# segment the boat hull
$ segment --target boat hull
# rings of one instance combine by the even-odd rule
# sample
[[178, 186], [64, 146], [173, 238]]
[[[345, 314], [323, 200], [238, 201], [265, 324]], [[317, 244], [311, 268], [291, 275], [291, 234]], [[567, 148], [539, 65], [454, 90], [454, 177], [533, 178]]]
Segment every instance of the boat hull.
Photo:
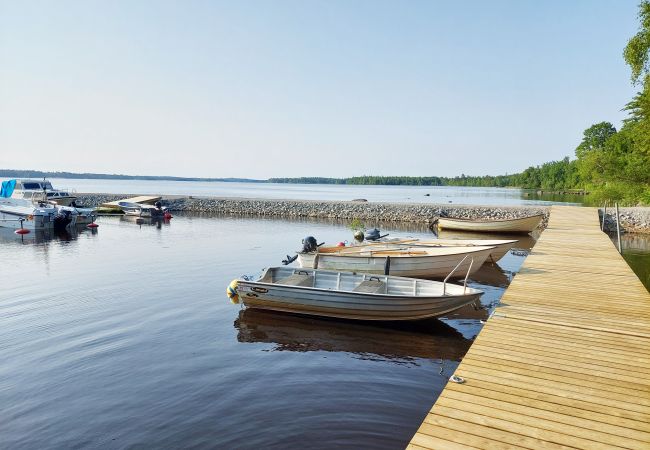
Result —
[[518, 241], [516, 240], [464, 240], [442, 239], [438, 239], [434, 241], [416, 242], [409, 244], [414, 247], [423, 246], [425, 247], [430, 246], [492, 246], [494, 247], [490, 254], [490, 258], [495, 261], [498, 261], [510, 251]]
[[448, 229], [453, 230], [495, 233], [529, 233], [539, 226], [543, 218], [543, 215], [538, 215], [523, 218], [503, 220], [485, 221], [481, 221], [447, 218], [439, 217], [438, 224], [438, 230], [444, 230]]
[[[507, 254], [512, 247], [519, 241], [515, 239], [511, 240], [466, 239], [440, 239], [432, 240], [402, 239], [396, 239], [383, 242], [373, 243], [364, 243], [345, 248], [380, 247], [385, 246], [390, 248], [409, 247], [437, 248], [442, 247], [466, 247], [489, 246], [494, 247], [490, 254], [490, 258], [494, 261], [497, 261]], [[321, 247], [321, 249], [340, 249], [340, 247]]]
[[[239, 297], [247, 308], [252, 308], [347, 319], [366, 320], [416, 320], [439, 316], [450, 312], [472, 303], [480, 296], [481, 292], [470, 288], [463, 294], [464, 287], [447, 284], [449, 295], [392, 295], [380, 293], [354, 292], [306, 286], [292, 286], [267, 282], [241, 280], [237, 289]], [[411, 279], [402, 279], [401, 283], [415, 283], [414, 291], [417, 291], [417, 283], [436, 283], [434, 282]], [[314, 270], [317, 276], [337, 276], [337, 272]], [[389, 277], [394, 279], [400, 277]]]
[[[444, 278], [460, 263], [452, 277], [464, 277], [469, 270], [470, 275], [477, 271], [490, 255], [493, 247], [478, 247], [468, 252], [426, 256], [391, 257], [389, 274], [394, 276], [428, 278]], [[316, 253], [298, 253], [298, 261], [299, 267], [377, 274], [385, 274], [387, 256], [367, 256], [352, 254], [318, 254], [318, 262], [315, 258]], [[470, 256], [462, 261], [466, 254]]]
[[9, 198], [0, 200], [0, 227], [15, 229], [20, 229], [22, 219], [22, 228], [31, 230], [50, 229], [54, 227], [54, 218], [57, 213], [56, 208], [49, 206], [41, 208], [35, 207], [28, 201]]

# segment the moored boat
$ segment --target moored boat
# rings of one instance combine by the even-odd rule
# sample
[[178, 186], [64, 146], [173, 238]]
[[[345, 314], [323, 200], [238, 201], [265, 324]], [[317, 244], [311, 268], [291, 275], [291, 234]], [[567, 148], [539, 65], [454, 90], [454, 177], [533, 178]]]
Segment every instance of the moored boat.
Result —
[[322, 248], [310, 253], [302, 252], [298, 254], [299, 267], [350, 271], [379, 274], [383, 274], [387, 272], [391, 275], [430, 278], [440, 278], [445, 277], [456, 268], [453, 276], [460, 277], [466, 272], [475, 273], [489, 256], [495, 247], [438, 247], [434, 248], [418, 247], [392, 248], [379, 248], [375, 249], [370, 246], [360, 246], [358, 247], [336, 247]]
[[119, 201], [118, 205], [123, 211], [125, 215], [146, 218], [163, 218], [165, 214], [166, 209], [161, 206], [159, 202], [155, 205], [143, 204], [131, 202], [123, 201]]
[[467, 219], [444, 217], [438, 218], [438, 230], [448, 229], [464, 231], [486, 232], [491, 233], [527, 233], [531, 232], [540, 225], [544, 216], [541, 214], [537, 215], [513, 219]]
[[[431, 240], [409, 239], [392, 239], [387, 241], [355, 244], [346, 248], [360, 248], [366, 246], [376, 248], [423, 247], [461, 247], [492, 246], [494, 248], [490, 254], [490, 258], [494, 261], [499, 261], [519, 240], [475, 239], [441, 239]], [[340, 249], [341, 247], [328, 246], [320, 247], [321, 251], [331, 248], [335, 248]]]
[[46, 200], [54, 202], [59, 205], [66, 206], [70, 206], [77, 198], [74, 191], [69, 189], [54, 189], [50, 181], [46, 179], [41, 180], [25, 179], [15, 179], [15, 187], [13, 193], [13, 198], [20, 198], [34, 201], [41, 200], [43, 196], [46, 196]]
[[0, 197], [0, 226], [15, 229], [24, 228], [29, 230], [33, 230], [57, 228], [63, 228], [76, 222], [76, 214], [70, 211], [62, 210], [58, 207], [49, 203], [34, 204], [29, 200], [18, 198], [14, 198]]
[[258, 280], [239, 280], [236, 288], [237, 294], [246, 307], [340, 318], [364, 320], [414, 320], [439, 316], [458, 309], [473, 302], [481, 295], [482, 291], [465, 286], [433, 281], [383, 275], [379, 276], [317, 269], [299, 269], [288, 267], [273, 267], [265, 270]]

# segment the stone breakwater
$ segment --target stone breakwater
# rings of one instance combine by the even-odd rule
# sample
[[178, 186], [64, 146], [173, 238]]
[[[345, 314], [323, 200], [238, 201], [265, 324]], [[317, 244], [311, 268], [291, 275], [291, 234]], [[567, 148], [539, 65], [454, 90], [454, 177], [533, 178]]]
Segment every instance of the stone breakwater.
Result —
[[[216, 198], [168, 196], [161, 201], [172, 212], [204, 213], [224, 215], [281, 217], [288, 218], [318, 218], [351, 220], [358, 219], [363, 222], [406, 222], [431, 223], [438, 217], [445, 216], [473, 219], [504, 219], [524, 217], [535, 214], [544, 214], [543, 227], [547, 223], [549, 208], [534, 206], [515, 206], [511, 207], [493, 206], [416, 204], [378, 203], [362, 201], [343, 202], [339, 201], [313, 201], [291, 200]], [[129, 197], [129, 195], [89, 194], [80, 194], [78, 202], [86, 206], [98, 206], [104, 203]]]
[[[630, 233], [641, 233], [650, 234], [650, 207], [626, 207], [622, 208], [619, 208], [619, 219], [621, 230]], [[615, 209], [613, 208], [607, 208], [604, 225], [605, 232], [616, 233], [616, 226]], [[599, 214], [602, 221], [604, 211], [601, 207]]]

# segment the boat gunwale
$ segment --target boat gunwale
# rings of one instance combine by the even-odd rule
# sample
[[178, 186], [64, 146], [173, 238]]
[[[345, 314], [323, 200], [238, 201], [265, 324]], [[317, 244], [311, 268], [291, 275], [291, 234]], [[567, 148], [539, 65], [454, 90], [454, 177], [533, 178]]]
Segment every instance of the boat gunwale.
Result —
[[[371, 255], [362, 256], [363, 250], [346, 252], [297, 252], [301, 255], [328, 256], [346, 257], [365, 258], [384, 258], [388, 256], [392, 258], [432, 258], [452, 256], [475, 253], [487, 250], [493, 251], [497, 246], [472, 246], [471, 250], [464, 252], [452, 253], [436, 255], [437, 254], [417, 255], [406, 255], [400, 254], [396, 251], [391, 249], [387, 250], [371, 250], [367, 251]], [[378, 253], [395, 252], [395, 255], [372, 255], [373, 252]], [[464, 247], [462, 246], [452, 246], [446, 247], [442, 246], [434, 248], [452, 248], [456, 249]], [[427, 247], [420, 247], [424, 249]]]
[[[473, 295], [482, 295], [485, 291], [470, 287], [466, 287], [467, 290], [475, 291], [454, 295], [437, 295], [433, 296], [425, 295], [409, 295], [366, 292], [354, 291], [350, 291], [338, 289], [322, 288], [306, 286], [300, 286], [270, 282], [251, 280], [239, 280], [239, 284], [251, 283], [260, 284], [266, 286], [280, 286], [293, 289], [299, 289], [303, 290], [329, 292], [358, 295], [372, 297], [378, 296], [382, 297], [411, 299], [416, 298], [454, 298]], [[409, 280], [414, 280], [418, 282], [424, 282], [444, 284], [438, 281], [388, 275], [373, 275], [365, 273], [348, 272], [340, 271], [322, 270], [323, 272], [334, 273], [344, 273], [354, 275], [364, 275], [369, 277], [390, 277]], [[273, 268], [268, 268], [260, 278], [263, 278]], [[453, 283], [447, 283], [452, 286], [463, 288], [464, 286]], [[322, 269], [307, 269], [306, 270], [319, 271]]]

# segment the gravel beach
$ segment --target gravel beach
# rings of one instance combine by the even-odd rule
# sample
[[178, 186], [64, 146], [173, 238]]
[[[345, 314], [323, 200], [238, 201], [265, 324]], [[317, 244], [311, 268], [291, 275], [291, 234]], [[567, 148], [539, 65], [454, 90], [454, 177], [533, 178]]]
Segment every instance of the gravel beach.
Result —
[[[500, 219], [517, 218], [537, 214], [544, 214], [543, 229], [547, 224], [550, 208], [543, 206], [484, 206], [474, 205], [386, 203], [368, 202], [361, 199], [353, 201], [324, 201], [202, 197], [172, 196], [163, 196], [162, 203], [172, 212], [202, 213], [228, 215], [278, 217], [293, 218], [319, 218], [369, 221], [378, 222], [401, 222], [432, 223], [437, 217], [444, 216], [477, 219]], [[638, 208], [620, 208], [621, 228], [627, 232], [650, 233], [650, 208], [636, 207]], [[138, 194], [79, 194], [78, 203], [88, 206], [98, 206], [104, 203], [134, 196]], [[615, 231], [616, 227], [612, 209], [608, 209], [605, 224], [606, 231]]]

